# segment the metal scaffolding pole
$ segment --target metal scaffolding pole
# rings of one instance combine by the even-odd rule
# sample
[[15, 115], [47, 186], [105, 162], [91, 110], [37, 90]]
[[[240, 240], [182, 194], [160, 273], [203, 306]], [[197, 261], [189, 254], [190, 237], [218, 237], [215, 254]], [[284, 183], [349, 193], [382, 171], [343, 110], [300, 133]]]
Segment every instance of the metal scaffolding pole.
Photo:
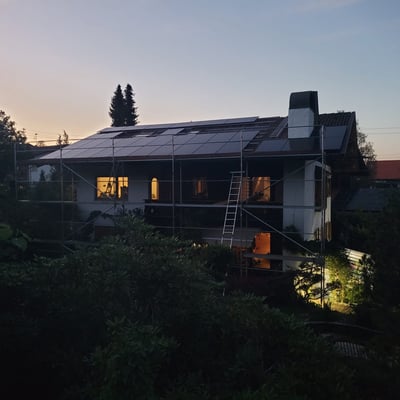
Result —
[[172, 162], [171, 169], [171, 173], [172, 177], [171, 182], [171, 191], [172, 211], [172, 231], [173, 237], [175, 234], [175, 165], [174, 144], [174, 135], [171, 135], [172, 154], [171, 161]]
[[321, 278], [321, 308], [324, 304], [325, 282], [325, 242], [326, 238], [325, 231], [326, 205], [327, 200], [326, 195], [326, 172], [324, 144], [324, 126], [320, 126], [320, 135], [321, 157], [321, 216], [320, 239], [320, 256]]
[[61, 205], [60, 214], [61, 222], [60, 220], [61, 226], [61, 242], [63, 250], [64, 248], [64, 196], [63, 167], [62, 146], [61, 139], [60, 141], [60, 146], [59, 144], [60, 150], [60, 165], [59, 163], [60, 169], [60, 195]]

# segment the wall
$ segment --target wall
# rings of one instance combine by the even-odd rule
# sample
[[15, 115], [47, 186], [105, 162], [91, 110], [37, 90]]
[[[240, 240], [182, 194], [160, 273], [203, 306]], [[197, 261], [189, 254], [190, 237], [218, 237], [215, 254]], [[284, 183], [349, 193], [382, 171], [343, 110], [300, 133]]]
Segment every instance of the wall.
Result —
[[118, 174], [120, 176], [128, 176], [128, 200], [124, 201], [120, 200], [115, 201], [111, 200], [100, 200], [96, 199], [96, 178], [99, 176], [110, 176], [112, 170], [111, 165], [87, 165], [81, 166], [72, 166], [72, 169], [77, 172], [80, 176], [77, 180], [76, 184], [77, 198], [82, 219], [86, 219], [92, 211], [99, 211], [113, 215], [117, 214], [122, 207], [127, 210], [144, 209], [144, 201], [149, 198], [149, 180], [143, 170], [132, 167]]

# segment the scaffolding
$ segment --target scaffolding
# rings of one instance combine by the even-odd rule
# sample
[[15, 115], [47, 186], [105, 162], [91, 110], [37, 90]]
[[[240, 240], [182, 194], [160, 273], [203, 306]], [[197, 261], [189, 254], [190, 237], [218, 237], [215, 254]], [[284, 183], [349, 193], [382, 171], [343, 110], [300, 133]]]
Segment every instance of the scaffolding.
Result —
[[[130, 210], [142, 207], [170, 210], [170, 226], [160, 225], [155, 227], [167, 229], [173, 235], [189, 232], [202, 231], [202, 236], [208, 236], [205, 232], [208, 228], [194, 225], [182, 225], [182, 219], [177, 227], [177, 213], [181, 214], [183, 209], [219, 210], [219, 214], [225, 213], [225, 220], [218, 225], [222, 227], [219, 242], [226, 243], [227, 233], [229, 246], [248, 247], [249, 238], [243, 237], [243, 233], [248, 227], [248, 220], [252, 219], [266, 228], [268, 232], [277, 234], [291, 242], [308, 255], [304, 256], [275, 255], [271, 254], [242, 254], [246, 258], [258, 257], [283, 262], [288, 261], [312, 261], [317, 263], [321, 270], [321, 302], [323, 302], [325, 283], [326, 198], [326, 162], [324, 146], [324, 126], [319, 126], [320, 153], [301, 154], [302, 159], [306, 161], [301, 166], [278, 179], [273, 180], [261, 190], [266, 191], [278, 186], [302, 169], [306, 168], [308, 163], [318, 162], [321, 167], [320, 188], [321, 192], [320, 223], [319, 233], [320, 247], [318, 254], [291, 237], [284, 227], [278, 227], [257, 215], [257, 209], [284, 209], [283, 205], [258, 206], [250, 202], [248, 196], [241, 197], [243, 180], [249, 180], [248, 171], [249, 156], [244, 152], [242, 142], [240, 146], [240, 153], [226, 159], [233, 166], [238, 165], [241, 177], [239, 188], [233, 197], [232, 179], [208, 179], [208, 183], [213, 183], [226, 185], [231, 184], [229, 191], [226, 192], [226, 203], [184, 202], [183, 186], [193, 183], [183, 177], [183, 165], [192, 162], [190, 158], [181, 159], [175, 155], [175, 135], [170, 136], [170, 159], [170, 169], [169, 178], [160, 179], [159, 184], [170, 185], [170, 200], [153, 202], [129, 201], [124, 196], [112, 195], [113, 187], [126, 164], [135, 163], [135, 161], [119, 159], [115, 155], [115, 142], [112, 138], [111, 157], [101, 161], [104, 170], [108, 167], [110, 172], [104, 175], [112, 178], [103, 194], [109, 201], [101, 204], [97, 201], [87, 201], [88, 205], [102, 205], [99, 213], [83, 220], [78, 216], [77, 205], [84, 205], [85, 201], [76, 201], [76, 183], [84, 183], [98, 193], [99, 187], [78, 170], [69, 160], [64, 158], [64, 152], [69, 149], [59, 142], [57, 148], [59, 156], [58, 162], [52, 166], [53, 181], [33, 180], [29, 169], [44, 163], [36, 157], [46, 152], [46, 147], [33, 146], [29, 150], [31, 164], [26, 162], [26, 156], [20, 157], [22, 151], [14, 146], [15, 184], [15, 198], [21, 202], [32, 202], [59, 206], [59, 220], [57, 224], [59, 231], [58, 240], [65, 251], [71, 251], [70, 243], [79, 239], [83, 231], [101, 218], [109, 214], [114, 215], [126, 211], [128, 205]], [[59, 185], [59, 195], [49, 199], [28, 198], [33, 188], [46, 183]], [[138, 179], [133, 182], [150, 185], [149, 179]], [[239, 237], [234, 235], [238, 220], [240, 225]], [[158, 161], [167, 166], [169, 160], [165, 158]], [[241, 262], [240, 268], [250, 269], [249, 265]], [[230, 211], [234, 211], [234, 219], [228, 220], [232, 215]], [[208, 231], [215, 234], [216, 229], [212, 228]], [[234, 200], [234, 206], [230, 207], [230, 200]], [[302, 232], [309, 235], [315, 232]], [[155, 160], [147, 159], [147, 163]], [[216, 243], [218, 237], [214, 236]], [[304, 208], [308, 206], [298, 205]]]

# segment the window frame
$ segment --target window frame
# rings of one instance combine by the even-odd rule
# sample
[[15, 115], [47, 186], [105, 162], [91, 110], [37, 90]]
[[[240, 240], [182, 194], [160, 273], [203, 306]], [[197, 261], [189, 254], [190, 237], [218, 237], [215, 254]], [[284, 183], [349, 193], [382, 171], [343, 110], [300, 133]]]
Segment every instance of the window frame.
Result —
[[[127, 200], [128, 198], [129, 180], [128, 176], [115, 176], [117, 177], [109, 176], [96, 176], [96, 184], [95, 199], [98, 200]], [[102, 190], [105, 185], [106, 189]]]

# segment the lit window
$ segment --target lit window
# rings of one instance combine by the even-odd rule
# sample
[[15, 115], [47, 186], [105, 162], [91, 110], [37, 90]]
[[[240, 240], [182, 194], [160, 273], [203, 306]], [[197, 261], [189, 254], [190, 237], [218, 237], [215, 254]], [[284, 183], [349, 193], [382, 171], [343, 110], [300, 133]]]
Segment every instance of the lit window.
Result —
[[159, 200], [159, 184], [158, 179], [154, 177], [151, 181], [151, 200]]
[[[254, 238], [253, 247], [252, 252], [255, 254], [266, 255], [271, 253], [271, 234], [266, 232], [261, 232], [256, 234]], [[253, 261], [257, 267], [262, 268], [270, 268], [270, 260], [265, 258], [253, 258]]]
[[121, 199], [125, 200], [128, 196], [128, 177], [97, 177], [96, 192], [96, 199]]
[[205, 178], [198, 178], [193, 181], [193, 193], [195, 197], [207, 197], [208, 193], [207, 184], [207, 182]]
[[270, 201], [271, 199], [271, 182], [270, 177], [253, 177], [252, 180], [252, 196], [253, 200], [260, 201]]

